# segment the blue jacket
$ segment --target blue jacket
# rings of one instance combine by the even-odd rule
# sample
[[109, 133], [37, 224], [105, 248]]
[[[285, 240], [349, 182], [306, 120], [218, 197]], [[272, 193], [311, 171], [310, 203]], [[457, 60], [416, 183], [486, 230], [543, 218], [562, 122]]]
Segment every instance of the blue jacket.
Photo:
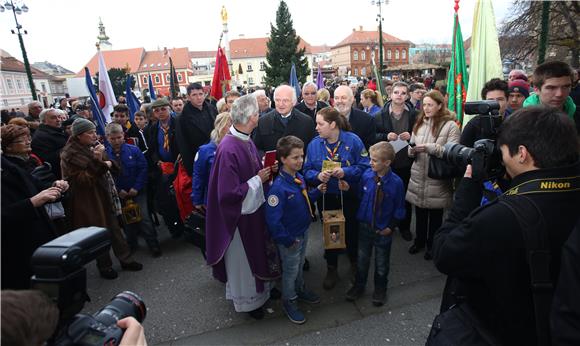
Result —
[[[369, 160], [368, 153], [362, 141], [356, 134], [346, 131], [340, 131], [339, 138], [340, 145], [337, 151], [337, 155], [341, 162], [345, 174], [343, 179], [349, 183], [351, 190], [356, 191], [359, 180], [362, 174], [369, 166]], [[317, 177], [322, 168], [322, 162], [328, 159], [328, 153], [326, 147], [326, 140], [317, 136], [309, 144], [307, 150], [307, 154], [303, 170], [307, 182], [311, 185], [318, 185], [321, 183]], [[339, 194], [338, 183], [338, 179], [332, 177], [327, 185], [327, 192], [333, 194]]]
[[124, 143], [121, 147], [119, 155], [114, 154], [111, 147], [107, 145], [107, 153], [110, 159], [119, 163], [121, 167], [120, 173], [116, 176], [114, 178], [116, 185], [118, 191], [123, 190], [128, 191], [132, 188], [140, 192], [147, 182], [147, 176], [148, 166], [145, 157], [137, 146]]
[[207, 189], [209, 182], [209, 178], [215, 157], [217, 146], [215, 142], [211, 141], [204, 145], [200, 146], [194, 161], [192, 177], [192, 190], [191, 197], [193, 205], [207, 205]]
[[[266, 206], [266, 220], [269, 231], [275, 242], [283, 245], [289, 247], [295, 242], [296, 238], [303, 235], [308, 229], [312, 220], [308, 204], [305, 197], [302, 193], [302, 189], [306, 187], [304, 179], [298, 172], [296, 176], [303, 182], [299, 186], [289, 174], [280, 170], [280, 174], [275, 179], [269, 191]], [[308, 192], [309, 197], [311, 201], [316, 200], [321, 194], [318, 189], [313, 189]]]
[[[384, 197], [380, 206], [380, 214], [375, 219], [375, 230], [382, 230], [388, 227], [392, 229], [398, 224], [398, 221], [405, 218], [405, 199], [404, 186], [400, 177], [395, 174], [391, 169], [387, 174], [381, 178], [381, 185]], [[377, 185], [374, 179], [376, 173], [369, 168], [362, 176], [360, 183], [360, 205], [357, 215], [357, 219], [362, 222], [371, 225], [373, 221], [373, 208], [376, 189]]]

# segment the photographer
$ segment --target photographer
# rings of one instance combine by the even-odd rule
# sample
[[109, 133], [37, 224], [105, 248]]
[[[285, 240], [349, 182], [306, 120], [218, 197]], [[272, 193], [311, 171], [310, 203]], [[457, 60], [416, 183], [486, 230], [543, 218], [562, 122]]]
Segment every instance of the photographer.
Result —
[[[577, 187], [580, 173], [579, 144], [573, 122], [565, 115], [553, 108], [531, 107], [518, 110], [503, 123], [498, 142], [508, 175], [512, 178], [511, 189], [497, 200], [479, 208], [480, 200], [479, 195], [480, 183], [471, 178], [471, 165], [467, 169], [456, 193], [454, 203], [448, 218], [435, 235], [433, 250], [435, 264], [440, 271], [455, 278], [459, 283], [453, 292], [448, 291], [448, 284], [444, 293], [442, 312], [455, 302], [467, 304], [482, 323], [503, 345], [534, 345], [538, 343], [536, 332], [547, 334], [548, 324], [536, 323], [526, 248], [519, 219], [511, 210], [511, 205], [525, 208], [528, 204], [521, 204], [523, 196], [538, 208], [526, 212], [543, 219], [549, 244], [551, 280], [553, 284], [559, 275], [561, 248], [577, 221], [580, 192]], [[550, 311], [544, 311], [541, 316], [547, 316]]]

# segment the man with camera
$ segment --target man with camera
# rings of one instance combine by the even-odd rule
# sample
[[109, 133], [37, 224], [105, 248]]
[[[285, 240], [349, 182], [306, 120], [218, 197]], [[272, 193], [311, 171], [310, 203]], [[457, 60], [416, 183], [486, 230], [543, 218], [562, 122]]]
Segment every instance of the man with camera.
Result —
[[[438, 269], [456, 280], [457, 285], [447, 285], [443, 296], [442, 309], [443, 315], [454, 302], [469, 307], [487, 330], [502, 344], [534, 345], [543, 342], [549, 333], [548, 311], [541, 311], [542, 303], [551, 301], [550, 283], [554, 285], [559, 274], [561, 249], [578, 219], [578, 206], [580, 202], [580, 180], [579, 143], [574, 124], [566, 115], [553, 108], [543, 107], [529, 107], [517, 111], [504, 122], [497, 142], [508, 174], [512, 179], [509, 190], [493, 202], [481, 207], [481, 183], [472, 178], [472, 168], [468, 167], [456, 193], [454, 203], [447, 219], [435, 235], [433, 247], [434, 261]], [[525, 239], [529, 239], [523, 231], [531, 229], [546, 238], [548, 259], [543, 264], [550, 269], [545, 283], [532, 289]], [[538, 304], [540, 319], [536, 320], [535, 304]], [[529, 227], [523, 227], [532, 220], [538, 220]], [[542, 292], [547, 299], [536, 299]], [[547, 286], [545, 292], [539, 289]]]

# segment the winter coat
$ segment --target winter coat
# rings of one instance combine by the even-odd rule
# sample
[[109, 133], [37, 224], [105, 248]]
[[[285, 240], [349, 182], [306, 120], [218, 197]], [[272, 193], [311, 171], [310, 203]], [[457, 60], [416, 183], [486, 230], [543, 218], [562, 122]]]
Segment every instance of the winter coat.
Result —
[[60, 152], [67, 142], [67, 136], [62, 129], [53, 127], [43, 124], [41, 124], [35, 132], [31, 144], [32, 151], [45, 162], [49, 162], [51, 164], [53, 173], [59, 179], [61, 175], [60, 162]]
[[424, 122], [416, 131], [412, 133], [411, 142], [417, 144], [429, 144], [426, 152], [414, 154], [409, 146], [409, 157], [416, 157], [411, 169], [411, 175], [406, 196], [406, 200], [412, 204], [421, 208], [434, 209], [443, 209], [451, 206], [452, 198], [452, 184], [451, 180], [437, 180], [428, 177], [429, 158], [429, 154], [442, 158], [443, 150], [443, 146], [447, 143], [451, 142], [458, 143], [460, 136], [460, 131], [453, 118], [452, 115], [446, 115], [444, 123], [437, 132], [439, 136], [435, 137], [432, 132], [432, 122], [430, 118], [425, 118]]

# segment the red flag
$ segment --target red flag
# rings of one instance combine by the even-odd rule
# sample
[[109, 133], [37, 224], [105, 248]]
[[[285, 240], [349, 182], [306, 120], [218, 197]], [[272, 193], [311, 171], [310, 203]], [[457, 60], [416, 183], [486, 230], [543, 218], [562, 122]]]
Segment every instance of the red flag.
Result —
[[227, 59], [223, 50], [221, 47], [218, 47], [215, 66], [210, 95], [217, 100], [222, 98], [226, 92], [230, 90], [230, 86], [231, 76], [229, 70]]

